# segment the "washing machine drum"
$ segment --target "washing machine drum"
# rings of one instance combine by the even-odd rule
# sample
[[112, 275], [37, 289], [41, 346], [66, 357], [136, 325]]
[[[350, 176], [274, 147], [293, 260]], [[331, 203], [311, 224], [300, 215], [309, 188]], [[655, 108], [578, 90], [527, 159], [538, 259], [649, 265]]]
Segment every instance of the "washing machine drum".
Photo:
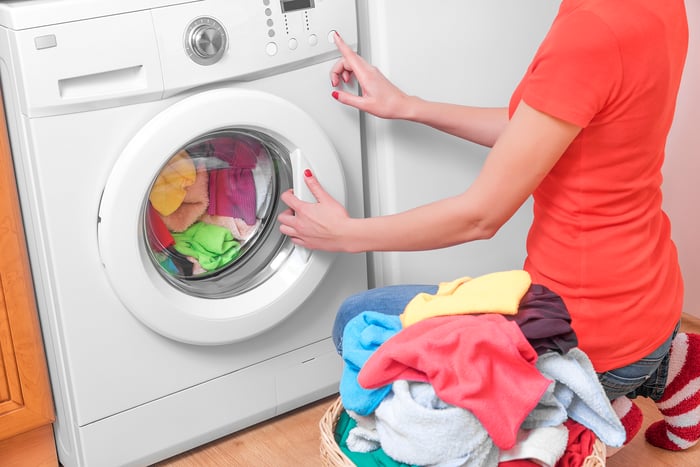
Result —
[[250, 338], [281, 322], [311, 295], [332, 264], [334, 254], [307, 251], [293, 245], [289, 238], [280, 233], [276, 217], [285, 208], [278, 196], [291, 187], [303, 200], [314, 201], [303, 181], [303, 171], [309, 167], [334, 197], [345, 204], [345, 183], [339, 159], [326, 134], [310, 116], [293, 104], [267, 93], [229, 89], [204, 92], [182, 100], [157, 115], [135, 135], [116, 162], [106, 184], [100, 205], [98, 228], [99, 251], [108, 280], [125, 307], [144, 324], [166, 337], [193, 344], [225, 344]]

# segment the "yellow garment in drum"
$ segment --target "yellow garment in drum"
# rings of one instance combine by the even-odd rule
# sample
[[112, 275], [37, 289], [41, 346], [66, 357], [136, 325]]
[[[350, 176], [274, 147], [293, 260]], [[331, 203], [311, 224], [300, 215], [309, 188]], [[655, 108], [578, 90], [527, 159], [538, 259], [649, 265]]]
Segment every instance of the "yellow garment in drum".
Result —
[[435, 295], [424, 293], [417, 294], [407, 305], [400, 317], [402, 325], [405, 328], [420, 321], [431, 317], [462, 314], [493, 313], [508, 315], [513, 315], [517, 314], [520, 302], [531, 285], [531, 278], [528, 272], [523, 270], [513, 270], [487, 274], [476, 278], [465, 277], [449, 282], [441, 283]]
[[196, 169], [194, 164], [188, 153], [184, 149], [170, 159], [157, 177], [149, 195], [149, 199], [152, 205], [161, 215], [166, 216], [170, 215], [177, 210], [183, 202], [186, 194], [186, 188], [190, 186], [195, 182], [196, 176]]

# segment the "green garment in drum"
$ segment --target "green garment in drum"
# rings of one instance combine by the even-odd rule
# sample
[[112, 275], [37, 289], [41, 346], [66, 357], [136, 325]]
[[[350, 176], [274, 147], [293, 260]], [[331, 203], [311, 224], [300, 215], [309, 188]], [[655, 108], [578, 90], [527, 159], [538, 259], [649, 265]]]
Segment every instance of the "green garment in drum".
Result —
[[211, 271], [222, 268], [238, 257], [242, 245], [235, 240], [231, 232], [226, 228], [201, 222], [197, 222], [181, 233], [171, 233], [175, 241], [174, 248], [183, 255], [196, 258], [204, 270]]

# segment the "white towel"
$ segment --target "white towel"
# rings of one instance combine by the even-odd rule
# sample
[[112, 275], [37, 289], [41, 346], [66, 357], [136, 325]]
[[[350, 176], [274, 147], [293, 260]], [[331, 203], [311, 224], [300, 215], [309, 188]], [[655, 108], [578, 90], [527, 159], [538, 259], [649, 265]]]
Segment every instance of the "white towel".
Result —
[[259, 219], [264, 216], [272, 198], [271, 191], [272, 178], [274, 169], [271, 157], [263, 147], [257, 157], [257, 163], [252, 172], [256, 189], [256, 215]]
[[366, 416], [361, 415], [351, 410], [346, 410], [347, 414], [356, 421], [356, 426], [349, 431], [346, 441], [346, 445], [350, 451], [365, 453], [373, 451], [380, 447], [380, 442], [379, 435], [376, 428], [376, 418], [374, 413]]
[[527, 459], [535, 461], [540, 465], [544, 467], [554, 467], [565, 451], [567, 446], [569, 431], [563, 424], [558, 426], [538, 428], [530, 430], [519, 430], [515, 447], [508, 450], [500, 452], [499, 458], [499, 462], [503, 462], [512, 460]]
[[394, 460], [405, 463], [436, 467], [490, 467], [498, 464], [498, 450], [477, 418], [470, 412], [462, 408], [447, 404], [436, 396], [434, 389], [430, 384], [397, 380], [392, 384], [392, 390], [379, 405], [375, 411], [377, 430], [382, 448]]

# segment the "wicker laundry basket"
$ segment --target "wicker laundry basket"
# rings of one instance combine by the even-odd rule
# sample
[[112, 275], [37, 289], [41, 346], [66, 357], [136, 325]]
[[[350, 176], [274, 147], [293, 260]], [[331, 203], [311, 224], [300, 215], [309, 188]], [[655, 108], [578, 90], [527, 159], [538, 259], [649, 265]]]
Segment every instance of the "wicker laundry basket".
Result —
[[[341, 450], [335, 440], [334, 431], [343, 409], [341, 400], [339, 396], [326, 410], [319, 423], [321, 441], [320, 448], [320, 455], [324, 466], [329, 467], [354, 467], [355, 465]], [[605, 467], [605, 446], [600, 440], [596, 440], [592, 452], [584, 461], [581, 467]]]

